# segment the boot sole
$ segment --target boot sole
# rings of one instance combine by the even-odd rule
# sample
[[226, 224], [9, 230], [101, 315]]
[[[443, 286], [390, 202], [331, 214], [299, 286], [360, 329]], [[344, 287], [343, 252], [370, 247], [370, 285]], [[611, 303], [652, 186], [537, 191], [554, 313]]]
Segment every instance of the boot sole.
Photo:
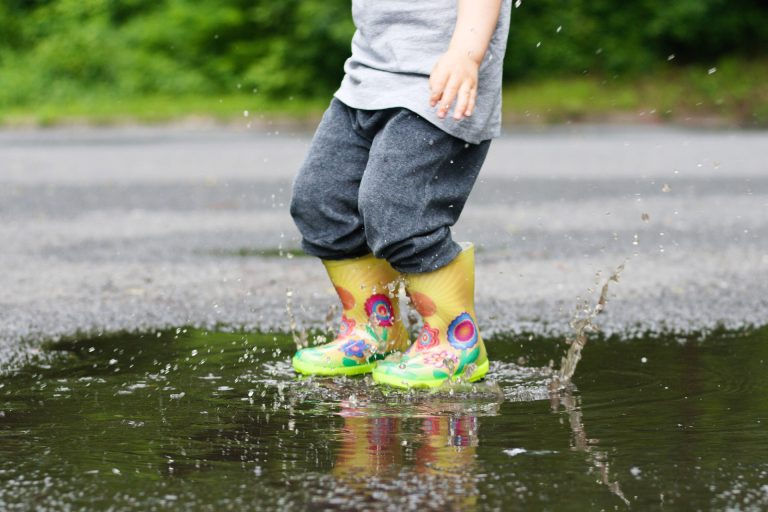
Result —
[[[442, 386], [447, 379], [436, 379], [414, 382], [410, 382], [396, 376], [377, 372], [374, 371], [372, 376], [375, 383], [386, 385], [400, 389], [419, 388], [426, 388], [433, 389]], [[479, 364], [469, 378], [469, 382], [475, 382], [484, 378], [488, 371], [489, 367], [489, 361], [487, 358], [484, 362]], [[455, 377], [451, 379], [456, 380]]]
[[376, 362], [361, 365], [346, 367], [342, 366], [331, 368], [313, 365], [293, 358], [292, 365], [295, 371], [301, 374], [306, 375], [331, 376], [353, 376], [372, 372], [376, 365]]

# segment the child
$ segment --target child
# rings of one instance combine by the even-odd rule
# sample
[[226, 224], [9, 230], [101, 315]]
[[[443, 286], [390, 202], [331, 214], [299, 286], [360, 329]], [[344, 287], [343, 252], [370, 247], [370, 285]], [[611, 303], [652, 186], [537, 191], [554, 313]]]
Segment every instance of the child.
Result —
[[[294, 369], [303, 374], [348, 375], [373, 372], [374, 381], [398, 387], [437, 387], [446, 379], [479, 380], [488, 370], [488, 357], [478, 331], [474, 307], [474, 257], [472, 244], [461, 246], [452, 240], [450, 228], [457, 221], [486, 156], [491, 138], [499, 136], [502, 67], [512, 0], [415, 1], [411, 0], [352, 0], [352, 13], [356, 28], [342, 84], [323, 117], [294, 184], [291, 213], [302, 236], [302, 247], [307, 253], [322, 259], [343, 306], [340, 332], [332, 342], [298, 351], [293, 360]], [[402, 278], [415, 308], [424, 319], [423, 327], [412, 346], [400, 317], [395, 287]], [[405, 352], [401, 355], [383, 359], [392, 352]]]

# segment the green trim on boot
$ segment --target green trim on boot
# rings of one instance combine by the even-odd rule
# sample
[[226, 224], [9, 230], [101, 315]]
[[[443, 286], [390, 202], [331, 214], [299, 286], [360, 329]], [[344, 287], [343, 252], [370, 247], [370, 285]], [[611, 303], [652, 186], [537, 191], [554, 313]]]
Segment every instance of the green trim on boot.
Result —
[[[423, 368], [415, 363], [409, 363], [405, 370], [389, 368], [391, 365], [399, 366], [398, 362], [385, 360], [378, 363], [372, 379], [377, 383], [403, 389], [414, 388], [437, 388], [445, 384], [448, 379], [448, 373], [444, 371], [430, 368]], [[483, 362], [477, 365], [468, 379], [464, 376], [464, 382], [475, 382], [484, 378], [489, 368], [489, 360], [487, 359]], [[450, 380], [455, 381], [457, 377], [453, 376]]]

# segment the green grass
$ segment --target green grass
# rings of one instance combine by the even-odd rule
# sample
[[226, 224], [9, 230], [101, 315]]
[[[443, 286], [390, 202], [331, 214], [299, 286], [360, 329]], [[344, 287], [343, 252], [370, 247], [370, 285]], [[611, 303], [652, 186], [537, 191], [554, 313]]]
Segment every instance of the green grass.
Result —
[[308, 118], [313, 119], [321, 115], [329, 99], [288, 99], [280, 101], [268, 100], [253, 95], [233, 94], [224, 96], [147, 96], [123, 98], [112, 98], [102, 95], [90, 97], [86, 95], [80, 100], [68, 102], [45, 102], [32, 105], [22, 105], [0, 110], [0, 125], [11, 126], [29, 125], [44, 126], [67, 124], [87, 124], [102, 125], [126, 123], [159, 123], [197, 119], [205, 119], [219, 122], [250, 121], [257, 123], [265, 118], [282, 117], [297, 120]]
[[[747, 127], [767, 127], [768, 120], [768, 60], [753, 61], [726, 61], [718, 63], [715, 72], [699, 67], [673, 68], [638, 77], [597, 77], [588, 75], [570, 78], [554, 78], [508, 84], [504, 91], [504, 115], [508, 124], [543, 124], [584, 121], [658, 122], [709, 123]], [[0, 108], [0, 126], [39, 126], [79, 124], [161, 123], [200, 119], [225, 123], [257, 123], [276, 119], [304, 122], [310, 125], [316, 122], [330, 98], [308, 99], [268, 99], [259, 95], [234, 94], [219, 96], [150, 96], [119, 98], [101, 94], [89, 95], [84, 93], [79, 100], [66, 102], [62, 100]]]
[[503, 100], [505, 117], [512, 122], [549, 123], [572, 121], [656, 121], [699, 122], [712, 119], [718, 123], [749, 127], [768, 125], [768, 61], [747, 62], [739, 61], [725, 61], [710, 69], [695, 67], [664, 70], [650, 75], [632, 78], [604, 78], [588, 76], [565, 79], [551, 79], [518, 83], [505, 88]]

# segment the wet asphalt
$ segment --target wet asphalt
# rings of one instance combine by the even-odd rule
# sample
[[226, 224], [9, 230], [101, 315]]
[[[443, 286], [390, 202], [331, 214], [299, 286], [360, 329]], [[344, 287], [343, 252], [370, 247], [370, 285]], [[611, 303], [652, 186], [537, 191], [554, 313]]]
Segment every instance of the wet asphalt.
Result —
[[[0, 132], [0, 370], [37, 351], [43, 342], [70, 336], [187, 326], [257, 330], [287, 330], [286, 293], [292, 291], [293, 309], [302, 326], [322, 326], [334, 297], [319, 261], [294, 254], [299, 238], [288, 213], [291, 180], [309, 144], [311, 134], [224, 128], [189, 129], [175, 128], [67, 129]], [[723, 326], [732, 329], [768, 324], [768, 132], [695, 131], [653, 126], [569, 126], [511, 133], [494, 142], [482, 175], [454, 233], [457, 240], [472, 240], [477, 246], [477, 301], [480, 324], [486, 335], [501, 332], [561, 336], [570, 332], [569, 322], [580, 300], [595, 301], [597, 289], [616, 266], [626, 264], [619, 283], [612, 284], [608, 305], [598, 322], [605, 333], [629, 337], [651, 332], [686, 334]]]

